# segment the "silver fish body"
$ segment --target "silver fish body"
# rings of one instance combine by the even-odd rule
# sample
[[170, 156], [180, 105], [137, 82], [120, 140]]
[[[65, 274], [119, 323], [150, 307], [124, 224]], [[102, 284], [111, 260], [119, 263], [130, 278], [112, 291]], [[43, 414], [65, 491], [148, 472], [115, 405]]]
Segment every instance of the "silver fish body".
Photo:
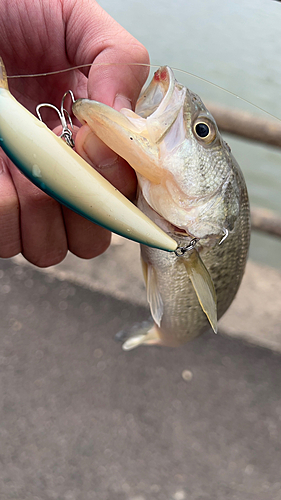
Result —
[[[201, 306], [183, 261], [192, 260], [190, 251], [180, 257], [175, 254], [159, 251], [141, 244], [141, 254], [144, 268], [151, 266], [154, 270], [159, 294], [163, 302], [163, 313], [158, 326], [154, 327], [153, 333], [159, 337], [160, 341], [155, 343], [171, 346], [177, 346], [183, 344], [207, 331], [211, 328], [209, 321]], [[241, 215], [237, 220], [233, 229], [223, 243], [219, 245], [219, 240], [212, 235], [201, 240], [196, 246], [201, 258], [212, 278], [216, 292], [217, 300], [217, 315], [218, 319], [224, 314], [232, 302], [237, 292], [243, 276], [248, 252], [249, 229], [248, 208], [247, 196], [245, 191], [245, 198], [242, 202]], [[140, 196], [138, 200], [139, 208], [159, 225], [159, 216], [153, 211]], [[185, 246], [190, 243], [191, 238], [170, 229], [170, 233], [180, 246]], [[151, 304], [151, 313], [155, 316], [154, 311]]]
[[190, 248], [181, 255], [167, 252], [142, 245], [141, 251], [148, 298], [155, 325], [147, 334], [139, 334], [125, 343], [125, 350], [142, 343], [175, 346], [187, 342], [212, 327], [216, 332], [216, 322], [225, 312], [233, 300], [239, 287], [244, 272], [250, 240], [249, 204], [247, 190], [243, 175], [228, 146], [219, 133], [215, 121], [198, 96], [177, 82], [169, 67], [161, 67], [155, 74], [152, 81], [139, 97], [135, 112], [124, 109], [119, 113], [98, 102], [83, 100], [74, 105], [74, 112], [79, 119], [87, 122], [93, 130], [105, 143], [128, 161], [137, 173], [139, 183], [138, 206], [145, 214], [177, 241], [180, 247]]

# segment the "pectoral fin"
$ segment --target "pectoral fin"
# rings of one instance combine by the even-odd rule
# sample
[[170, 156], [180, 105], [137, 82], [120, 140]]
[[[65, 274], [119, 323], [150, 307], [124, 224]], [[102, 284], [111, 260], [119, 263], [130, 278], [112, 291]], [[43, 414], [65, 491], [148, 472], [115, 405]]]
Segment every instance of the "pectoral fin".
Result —
[[141, 258], [141, 263], [143, 275], [145, 282], [146, 288], [147, 286], [148, 269], [148, 264], [146, 263], [142, 257]]
[[214, 332], [217, 333], [217, 302], [216, 293], [212, 279], [197, 250], [193, 250], [188, 259], [184, 258], [182, 259], [195, 291], [200, 304], [209, 321]]
[[160, 323], [163, 315], [163, 302], [158, 286], [157, 278], [157, 274], [154, 268], [151, 264], [147, 264], [147, 277], [146, 281], [147, 291], [147, 299], [150, 306], [151, 314], [156, 324], [160, 327]]

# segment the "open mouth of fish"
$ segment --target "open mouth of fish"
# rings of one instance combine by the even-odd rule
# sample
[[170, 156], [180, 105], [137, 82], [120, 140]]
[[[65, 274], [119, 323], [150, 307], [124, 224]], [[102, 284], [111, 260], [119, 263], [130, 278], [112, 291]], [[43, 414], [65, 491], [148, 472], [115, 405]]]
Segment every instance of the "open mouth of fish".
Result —
[[[82, 124], [86, 122], [95, 133], [102, 140], [121, 157], [125, 158], [135, 171], [155, 183], [161, 182], [163, 178], [163, 169], [159, 163], [159, 153], [157, 147], [171, 129], [177, 118], [183, 105], [186, 89], [178, 86], [170, 68], [166, 67], [158, 70], [149, 86], [143, 90], [137, 102], [135, 111], [124, 108], [119, 112], [104, 104], [86, 99], [78, 99], [73, 106], [73, 112]], [[178, 143], [185, 133], [182, 126], [181, 136], [176, 139]], [[178, 136], [179, 128], [175, 131]]]

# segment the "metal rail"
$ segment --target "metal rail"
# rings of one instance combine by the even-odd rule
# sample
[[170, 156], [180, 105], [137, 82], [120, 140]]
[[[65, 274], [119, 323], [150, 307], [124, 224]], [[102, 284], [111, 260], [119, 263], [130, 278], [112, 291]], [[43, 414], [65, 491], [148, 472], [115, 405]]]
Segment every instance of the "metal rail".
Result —
[[[220, 130], [221, 131], [241, 137], [248, 140], [257, 141], [261, 143], [277, 147], [281, 147], [281, 121], [272, 119], [262, 118], [247, 112], [217, 105], [218, 104], [208, 103], [205, 105], [214, 117]], [[281, 215], [270, 210], [258, 207], [251, 207], [251, 226], [252, 230], [263, 232], [273, 236], [281, 237]]]
[[252, 230], [256, 230], [262, 232], [264, 232], [270, 235], [281, 237], [281, 216], [270, 210], [262, 208], [254, 207], [251, 210], [251, 224]]
[[276, 147], [281, 147], [281, 121], [267, 118], [262, 118], [254, 114], [239, 110], [233, 110], [232, 108], [224, 107], [211, 103], [207, 103], [206, 106], [214, 117], [220, 130], [227, 133], [242, 137], [249, 140], [256, 141]]

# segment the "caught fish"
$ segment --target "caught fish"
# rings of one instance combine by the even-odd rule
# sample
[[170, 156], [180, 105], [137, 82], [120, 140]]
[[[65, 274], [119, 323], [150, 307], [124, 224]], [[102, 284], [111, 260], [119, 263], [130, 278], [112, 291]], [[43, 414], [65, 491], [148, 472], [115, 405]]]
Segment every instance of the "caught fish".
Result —
[[221, 136], [213, 118], [197, 95], [177, 82], [170, 67], [161, 67], [155, 74], [150, 84], [142, 91], [134, 111], [123, 109], [119, 112], [103, 104], [85, 99], [77, 100], [73, 106], [73, 112], [82, 123], [86, 122], [100, 139], [118, 154], [127, 160], [136, 172], [139, 186], [137, 204], [140, 209], [178, 243], [178, 249], [172, 253], [141, 245], [141, 255], [149, 305], [154, 322], [152, 327], [128, 339], [124, 345], [124, 349], [130, 349], [140, 344], [157, 344], [171, 346], [178, 346], [198, 336], [211, 328], [217, 332], [217, 321], [229, 307], [235, 296], [241, 282], [245, 267], [250, 239], [249, 204], [247, 190], [243, 175], [228, 146]]

